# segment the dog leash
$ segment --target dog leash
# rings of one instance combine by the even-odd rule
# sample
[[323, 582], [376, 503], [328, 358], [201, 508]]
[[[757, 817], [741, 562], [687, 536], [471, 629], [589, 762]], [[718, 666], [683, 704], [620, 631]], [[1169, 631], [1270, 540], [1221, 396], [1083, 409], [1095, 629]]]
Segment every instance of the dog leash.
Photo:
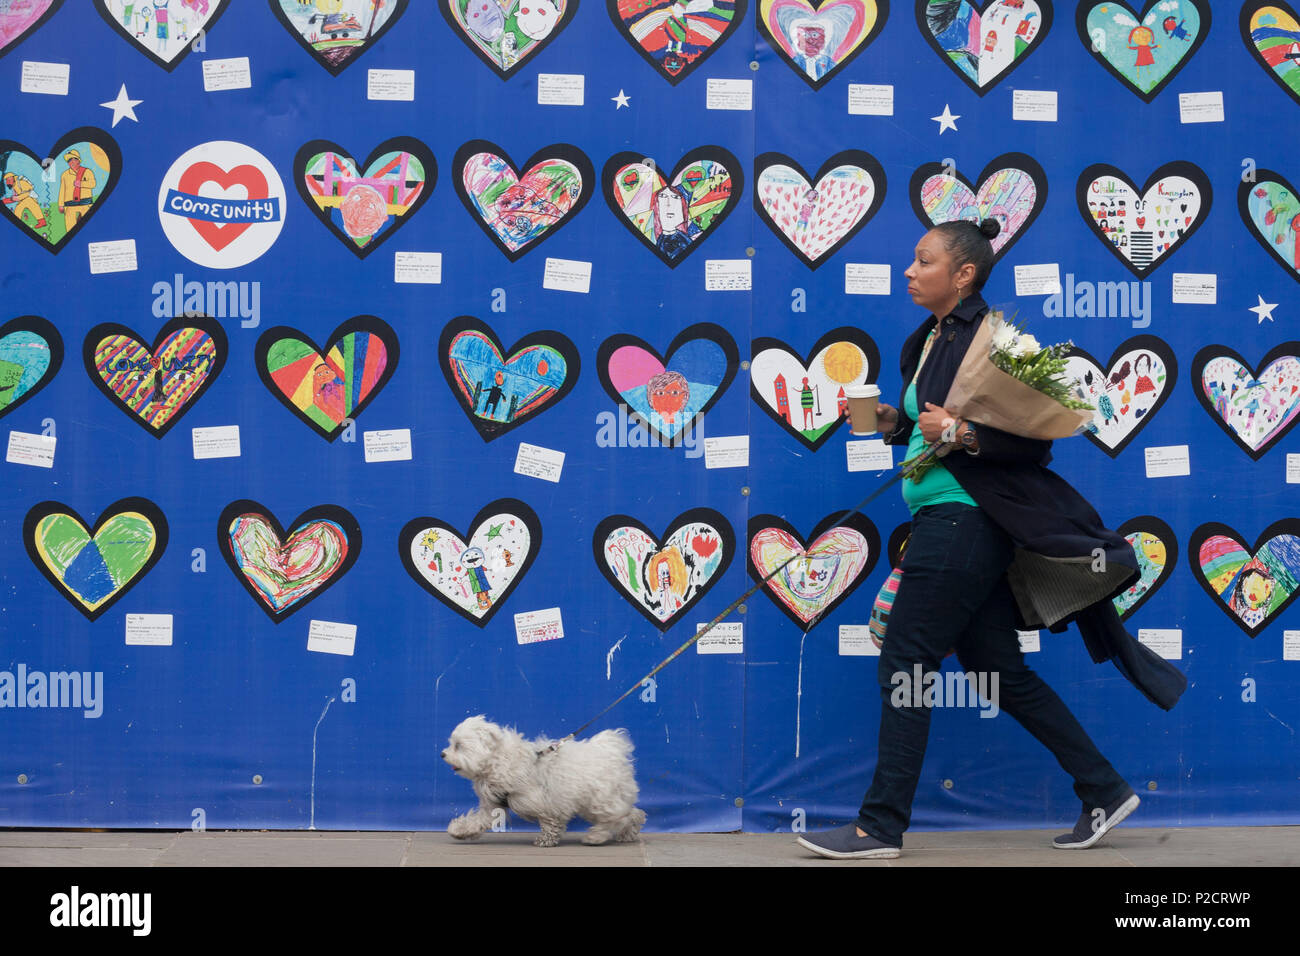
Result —
[[[802, 555], [792, 555], [788, 559], [745, 592], [712, 620], [708, 625], [682, 644], [649, 672], [638, 680], [621, 695], [578, 729], [536, 753], [538, 758], [555, 751], [564, 743], [575, 738], [586, 729], [598, 721], [693, 644], [697, 642], [732, 613], [742, 603]], [[854, 507], [840, 515], [831, 523], [832, 527], [858, 513], [882, 493], [903, 478], [911, 474], [922, 464], [934, 456], [938, 449], [955, 437], [955, 428], [951, 419], [944, 419], [944, 430], [939, 439], [929, 445], [905, 471], [901, 469], [873, 491]], [[825, 609], [812, 617], [804, 630], [806, 634], [814, 626]]]

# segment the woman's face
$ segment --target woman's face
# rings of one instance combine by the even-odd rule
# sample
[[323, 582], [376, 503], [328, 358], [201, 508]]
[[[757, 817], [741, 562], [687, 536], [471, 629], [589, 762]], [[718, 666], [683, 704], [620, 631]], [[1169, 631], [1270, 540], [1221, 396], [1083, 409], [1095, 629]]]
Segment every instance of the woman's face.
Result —
[[917, 305], [939, 315], [946, 315], [957, 302], [959, 284], [952, 256], [947, 250], [940, 234], [932, 230], [924, 235], [916, 247], [913, 262], [904, 274], [908, 282], [908, 293]]

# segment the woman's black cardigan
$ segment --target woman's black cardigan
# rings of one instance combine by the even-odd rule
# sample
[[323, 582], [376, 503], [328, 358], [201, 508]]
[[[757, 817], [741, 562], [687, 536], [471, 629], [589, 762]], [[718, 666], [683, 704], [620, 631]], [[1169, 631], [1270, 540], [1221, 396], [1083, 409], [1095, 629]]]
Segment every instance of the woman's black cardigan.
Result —
[[[1128, 587], [1138, 576], [1136, 556], [1125, 538], [1106, 528], [1095, 510], [1069, 483], [1045, 467], [1051, 460], [1051, 442], [1021, 437], [973, 422], [978, 442], [977, 456], [956, 449], [942, 460], [954, 478], [1015, 544], [1015, 558], [1007, 573], [1024, 629], [1047, 627], [1057, 633], [1074, 620], [1094, 661], [1113, 660], [1122, 674], [1152, 701], [1169, 710], [1186, 687], [1186, 679], [1178, 669], [1132, 637], [1123, 626], [1110, 599]], [[900, 364], [903, 383], [911, 383], [927, 334], [938, 323], [935, 341], [917, 380], [917, 407], [923, 411], [927, 402], [943, 407], [951, 384], [988, 306], [978, 294], [964, 300], [942, 321], [932, 315], [903, 343]], [[905, 413], [900, 397], [898, 427], [884, 439], [887, 443], [907, 445], [915, 424]]]

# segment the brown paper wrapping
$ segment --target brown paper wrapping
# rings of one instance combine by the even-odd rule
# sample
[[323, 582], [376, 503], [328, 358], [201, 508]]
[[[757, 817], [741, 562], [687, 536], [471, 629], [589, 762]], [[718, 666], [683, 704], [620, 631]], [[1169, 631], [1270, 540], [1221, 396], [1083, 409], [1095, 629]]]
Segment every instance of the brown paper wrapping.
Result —
[[981, 323], [955, 377], [944, 405], [948, 411], [962, 418], [1024, 437], [1045, 440], [1064, 438], [1076, 434], [1093, 419], [1093, 411], [1070, 409], [997, 368], [989, 358], [992, 333], [987, 317]]

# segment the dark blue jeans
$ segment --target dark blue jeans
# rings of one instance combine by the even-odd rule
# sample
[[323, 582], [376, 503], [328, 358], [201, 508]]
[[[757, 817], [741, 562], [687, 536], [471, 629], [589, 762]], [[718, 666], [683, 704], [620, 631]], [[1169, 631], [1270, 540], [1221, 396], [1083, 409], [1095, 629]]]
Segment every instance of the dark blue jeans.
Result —
[[898, 674], [937, 673], [947, 652], [954, 647], [963, 670], [998, 675], [998, 705], [1048, 748], [1074, 780], [1074, 789], [1086, 808], [1109, 805], [1129, 791], [1128, 785], [1098, 750], [1058, 695], [1026, 665], [1018, 642], [1014, 598], [1004, 576], [1014, 554], [1011, 541], [979, 508], [961, 504], [943, 504], [920, 508], [913, 519], [900, 585], [890, 614], [878, 669], [882, 705], [877, 766], [859, 813], [858, 827], [886, 844], [901, 846], [925, 753], [932, 709], [895, 693]]

